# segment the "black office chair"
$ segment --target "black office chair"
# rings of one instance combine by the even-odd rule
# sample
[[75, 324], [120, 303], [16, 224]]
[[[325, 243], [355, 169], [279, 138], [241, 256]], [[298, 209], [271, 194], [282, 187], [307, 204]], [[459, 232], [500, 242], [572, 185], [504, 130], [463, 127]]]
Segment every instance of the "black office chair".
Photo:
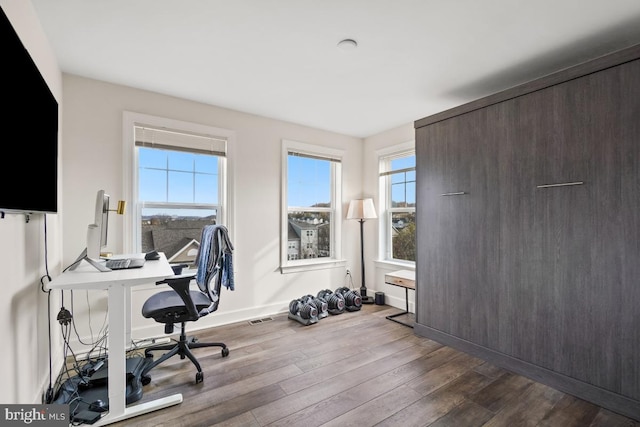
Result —
[[[203, 373], [200, 365], [190, 349], [206, 347], [221, 347], [222, 358], [228, 356], [229, 350], [225, 344], [220, 342], [202, 343], [195, 338], [187, 339], [185, 323], [195, 321], [217, 310], [220, 299], [220, 292], [223, 285], [230, 290], [234, 290], [232, 260], [233, 246], [230, 241], [226, 227], [219, 225], [204, 226], [201, 236], [200, 246], [196, 258], [197, 273], [193, 274], [173, 276], [156, 283], [167, 284], [173, 289], [157, 293], [147, 299], [142, 308], [142, 315], [146, 318], [152, 318], [157, 322], [165, 324], [165, 333], [171, 334], [175, 323], [181, 323], [181, 331], [179, 339], [176, 343], [149, 347], [145, 351], [148, 362], [141, 375], [142, 383], [147, 385], [150, 381], [149, 371], [174, 355], [179, 355], [181, 359], [188, 357], [197, 368], [196, 383], [203, 382]], [[168, 351], [154, 362], [152, 352], [161, 350]], [[191, 280], [196, 280], [199, 290], [190, 290]]]

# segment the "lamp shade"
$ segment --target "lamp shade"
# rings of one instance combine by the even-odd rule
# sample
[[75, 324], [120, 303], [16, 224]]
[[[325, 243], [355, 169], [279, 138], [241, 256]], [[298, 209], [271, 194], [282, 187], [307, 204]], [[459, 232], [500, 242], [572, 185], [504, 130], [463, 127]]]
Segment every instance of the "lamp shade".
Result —
[[351, 200], [348, 210], [347, 215], [347, 219], [373, 219], [377, 218], [374, 205], [372, 200], [374, 199], [368, 198], [366, 199], [361, 199]]

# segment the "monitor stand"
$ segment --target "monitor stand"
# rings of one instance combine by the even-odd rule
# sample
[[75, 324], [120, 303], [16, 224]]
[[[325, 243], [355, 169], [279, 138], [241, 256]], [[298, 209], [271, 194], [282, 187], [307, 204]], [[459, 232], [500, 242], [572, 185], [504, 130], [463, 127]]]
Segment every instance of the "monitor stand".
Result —
[[83, 260], [87, 262], [98, 270], [102, 272], [108, 272], [113, 270], [108, 268], [102, 263], [91, 258], [87, 254], [87, 250], [86, 247], [79, 256], [68, 268], [68, 270], [74, 271]]

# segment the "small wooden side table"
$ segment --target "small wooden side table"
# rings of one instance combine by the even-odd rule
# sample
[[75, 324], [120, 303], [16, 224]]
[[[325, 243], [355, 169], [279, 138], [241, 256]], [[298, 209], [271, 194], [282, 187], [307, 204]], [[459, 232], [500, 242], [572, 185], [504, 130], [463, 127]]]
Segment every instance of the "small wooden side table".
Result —
[[394, 318], [400, 316], [409, 314], [408, 297], [408, 290], [412, 288], [415, 292], [415, 271], [407, 270], [398, 270], [385, 275], [385, 283], [391, 285], [402, 287], [405, 289], [405, 302], [406, 308], [404, 312], [402, 312], [387, 316], [385, 318], [404, 325], [413, 328], [412, 324], [404, 322]]

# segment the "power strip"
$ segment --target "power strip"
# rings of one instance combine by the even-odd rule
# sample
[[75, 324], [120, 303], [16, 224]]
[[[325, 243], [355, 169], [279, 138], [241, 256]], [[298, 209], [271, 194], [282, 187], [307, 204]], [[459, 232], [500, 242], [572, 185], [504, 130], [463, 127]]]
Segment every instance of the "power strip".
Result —
[[138, 349], [149, 347], [151, 346], [167, 344], [171, 342], [171, 339], [167, 337], [162, 337], [164, 338], [154, 338], [142, 340], [133, 343], [135, 344], [129, 348], [129, 350]]

